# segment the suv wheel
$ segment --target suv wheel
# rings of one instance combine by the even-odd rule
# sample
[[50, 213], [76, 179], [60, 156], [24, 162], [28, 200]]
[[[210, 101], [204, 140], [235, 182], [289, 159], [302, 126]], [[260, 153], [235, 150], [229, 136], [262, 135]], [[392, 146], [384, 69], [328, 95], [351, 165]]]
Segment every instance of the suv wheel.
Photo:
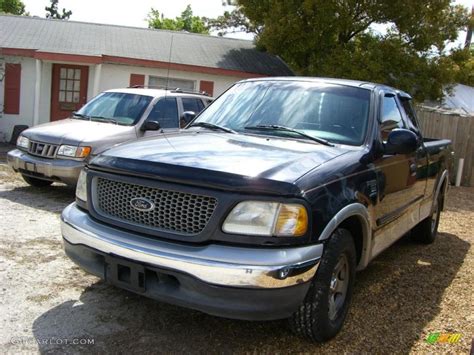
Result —
[[22, 175], [22, 178], [30, 185], [36, 187], [45, 187], [50, 185], [54, 182], [48, 180], [44, 180], [36, 178], [30, 177], [31, 176]]
[[333, 337], [341, 330], [349, 308], [355, 279], [356, 259], [356, 252], [352, 236], [349, 231], [341, 228], [335, 231], [326, 244], [322, 259], [309, 291], [304, 302], [289, 320], [292, 331], [298, 335], [303, 336], [317, 342], [323, 342]]

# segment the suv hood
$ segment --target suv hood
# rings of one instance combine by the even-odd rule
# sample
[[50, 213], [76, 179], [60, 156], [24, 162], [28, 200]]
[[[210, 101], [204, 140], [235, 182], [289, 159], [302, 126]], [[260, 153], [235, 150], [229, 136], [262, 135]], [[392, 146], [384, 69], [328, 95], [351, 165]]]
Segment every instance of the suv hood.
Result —
[[74, 145], [91, 143], [96, 142], [102, 142], [109, 139], [132, 135], [135, 136], [134, 127], [130, 126], [117, 125], [110, 123], [89, 121], [76, 119], [66, 119], [43, 124], [26, 130], [22, 134], [26, 137], [32, 140], [42, 142], [54, 144], [70, 144]]
[[218, 133], [204, 130], [184, 130], [179, 132], [149, 139], [143, 139], [130, 143], [119, 145], [98, 156], [90, 162], [90, 167], [94, 169], [107, 170], [129, 175], [145, 176], [156, 179], [237, 191], [247, 190], [283, 194], [300, 194], [299, 190], [294, 183], [303, 175], [325, 162], [345, 153], [349, 150], [341, 147], [331, 147], [301, 140], [241, 134]]

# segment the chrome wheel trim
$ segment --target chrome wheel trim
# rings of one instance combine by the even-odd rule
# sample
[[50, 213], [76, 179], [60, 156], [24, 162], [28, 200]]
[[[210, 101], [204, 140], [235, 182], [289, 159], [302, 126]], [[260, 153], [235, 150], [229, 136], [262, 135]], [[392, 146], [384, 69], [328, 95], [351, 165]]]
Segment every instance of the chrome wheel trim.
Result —
[[329, 286], [329, 300], [328, 315], [330, 320], [335, 320], [344, 306], [345, 301], [349, 284], [349, 280], [350, 276], [348, 259], [346, 255], [342, 254], [340, 256], [332, 274]]

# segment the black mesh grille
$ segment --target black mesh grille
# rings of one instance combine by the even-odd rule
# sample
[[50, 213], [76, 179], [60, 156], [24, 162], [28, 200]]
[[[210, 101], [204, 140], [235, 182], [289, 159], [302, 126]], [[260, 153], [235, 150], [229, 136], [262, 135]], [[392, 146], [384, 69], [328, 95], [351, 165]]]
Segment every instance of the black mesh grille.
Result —
[[[139, 225], [174, 232], [189, 234], [199, 234], [204, 229], [216, 207], [217, 199], [210, 197], [132, 184], [97, 177], [96, 194], [94, 198], [95, 206], [98, 213], [133, 225]], [[132, 200], [137, 198], [149, 201], [154, 204], [154, 209], [147, 211], [140, 211], [132, 206]]]

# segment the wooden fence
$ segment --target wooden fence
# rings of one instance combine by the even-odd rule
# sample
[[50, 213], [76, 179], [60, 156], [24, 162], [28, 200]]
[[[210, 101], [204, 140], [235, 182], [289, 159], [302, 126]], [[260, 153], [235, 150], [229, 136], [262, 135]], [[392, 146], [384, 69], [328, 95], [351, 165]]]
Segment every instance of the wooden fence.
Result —
[[464, 167], [461, 181], [461, 185], [466, 186], [474, 186], [474, 116], [462, 116], [429, 111], [418, 107], [417, 112], [421, 127], [424, 137], [431, 138], [443, 138], [450, 139], [453, 143], [453, 148], [455, 153], [454, 170], [451, 175], [451, 182], [454, 183], [460, 158], [464, 158]]

